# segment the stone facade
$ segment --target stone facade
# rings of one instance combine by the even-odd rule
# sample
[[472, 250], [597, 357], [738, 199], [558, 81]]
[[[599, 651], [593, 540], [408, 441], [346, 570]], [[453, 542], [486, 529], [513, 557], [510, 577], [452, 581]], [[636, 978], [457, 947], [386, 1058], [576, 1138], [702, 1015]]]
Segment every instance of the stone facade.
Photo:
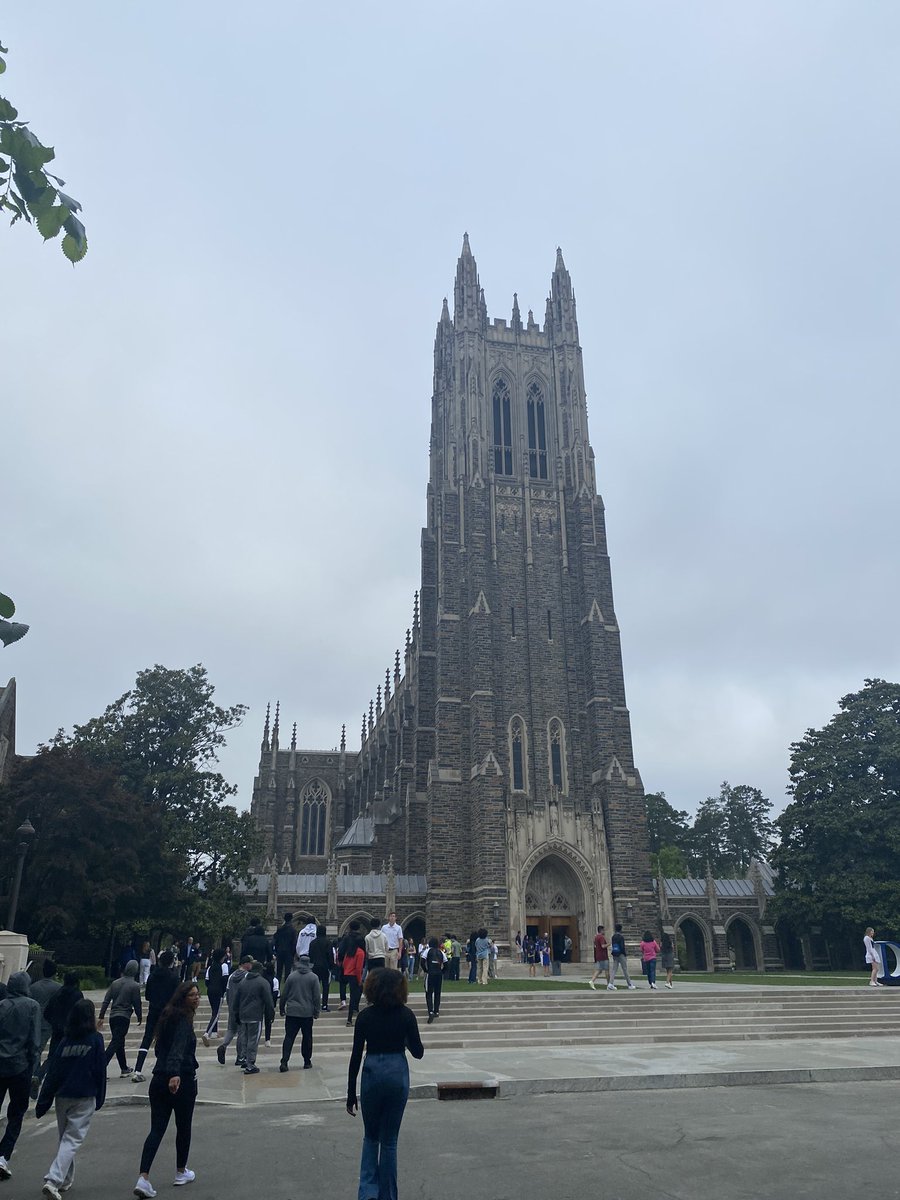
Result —
[[[279, 749], [278, 711], [272, 731], [266, 726], [251, 809], [267, 841], [263, 872], [273, 865], [285, 879], [275, 889], [279, 904], [302, 907], [303, 897], [290, 891], [287, 876], [379, 872], [383, 862], [404, 878], [427, 878], [425, 913], [428, 929], [460, 933], [484, 923], [504, 942], [529, 928], [559, 940], [568, 935], [587, 958], [596, 924], [622, 921], [631, 939], [659, 922], [657, 899], [651, 882], [641, 779], [634, 762], [602, 501], [597, 493], [574, 291], [559, 251], [541, 326], [529, 312], [524, 322], [515, 297], [510, 320], [490, 319], [467, 236], [457, 265], [453, 317], [445, 300], [435, 339], [429, 479], [421, 544], [421, 583], [405, 645], [363, 716], [361, 750], [347, 753], [345, 734], [334, 753]], [[326, 811], [322, 832], [312, 807], [322, 803]]]

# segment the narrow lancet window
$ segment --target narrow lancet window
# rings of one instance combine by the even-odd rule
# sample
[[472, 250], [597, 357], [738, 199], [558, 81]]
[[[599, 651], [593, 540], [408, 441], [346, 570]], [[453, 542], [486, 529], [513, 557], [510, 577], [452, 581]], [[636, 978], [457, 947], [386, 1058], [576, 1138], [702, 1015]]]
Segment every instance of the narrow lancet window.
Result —
[[550, 776], [551, 785], [564, 794], [568, 792], [567, 783], [567, 774], [565, 732], [561, 722], [554, 718], [550, 723], [548, 729]]
[[538, 382], [533, 382], [528, 386], [527, 399], [527, 419], [529, 450], [529, 473], [532, 478], [548, 479], [545, 405], [542, 391]]
[[495, 381], [492, 392], [494, 446], [494, 470], [496, 475], [513, 475], [511, 420], [511, 402], [509, 386], [504, 378], [500, 378]]
[[512, 791], [527, 792], [527, 748], [524, 722], [517, 716], [511, 720], [509, 728], [510, 768], [512, 784]]
[[301, 822], [300, 855], [323, 856], [325, 852], [325, 841], [328, 793], [324, 785], [319, 780], [312, 780], [303, 791], [301, 806]]

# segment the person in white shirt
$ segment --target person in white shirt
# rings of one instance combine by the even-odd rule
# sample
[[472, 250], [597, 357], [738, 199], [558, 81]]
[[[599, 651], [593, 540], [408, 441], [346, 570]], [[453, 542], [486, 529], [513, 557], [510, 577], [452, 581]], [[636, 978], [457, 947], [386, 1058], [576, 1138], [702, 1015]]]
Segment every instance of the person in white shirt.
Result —
[[311, 921], [306, 924], [299, 932], [296, 945], [296, 957], [308, 956], [309, 946], [313, 939], [316, 937], [317, 927], [316, 923]]
[[386, 967], [397, 970], [400, 956], [400, 952], [403, 942], [403, 929], [396, 921], [396, 914], [391, 912], [387, 923], [381, 927], [387, 943], [386, 958]]
[[879, 952], [874, 943], [874, 928], [868, 927], [865, 932], [864, 940], [865, 952], [865, 959], [866, 963], [871, 965], [871, 973], [869, 986], [877, 987], [884, 986], [878, 982], [877, 976], [881, 970], [881, 961]]

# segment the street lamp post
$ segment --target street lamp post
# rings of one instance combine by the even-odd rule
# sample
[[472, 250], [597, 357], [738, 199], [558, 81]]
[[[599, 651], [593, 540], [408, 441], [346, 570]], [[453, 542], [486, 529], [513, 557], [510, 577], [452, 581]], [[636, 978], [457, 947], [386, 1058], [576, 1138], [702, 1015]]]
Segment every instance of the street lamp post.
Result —
[[16, 831], [15, 836], [18, 840], [17, 853], [17, 860], [7, 919], [7, 928], [13, 932], [17, 913], [18, 902], [24, 864], [30, 840], [35, 835], [35, 830], [27, 817]]

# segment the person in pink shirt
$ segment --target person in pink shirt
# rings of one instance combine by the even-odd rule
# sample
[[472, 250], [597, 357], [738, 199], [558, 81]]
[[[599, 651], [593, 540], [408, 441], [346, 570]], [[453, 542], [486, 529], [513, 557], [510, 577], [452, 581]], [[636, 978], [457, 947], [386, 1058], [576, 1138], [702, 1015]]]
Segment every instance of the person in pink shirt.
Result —
[[651, 931], [645, 931], [640, 946], [643, 968], [651, 990], [656, 990], [656, 960], [661, 948], [660, 943], [656, 940]]

